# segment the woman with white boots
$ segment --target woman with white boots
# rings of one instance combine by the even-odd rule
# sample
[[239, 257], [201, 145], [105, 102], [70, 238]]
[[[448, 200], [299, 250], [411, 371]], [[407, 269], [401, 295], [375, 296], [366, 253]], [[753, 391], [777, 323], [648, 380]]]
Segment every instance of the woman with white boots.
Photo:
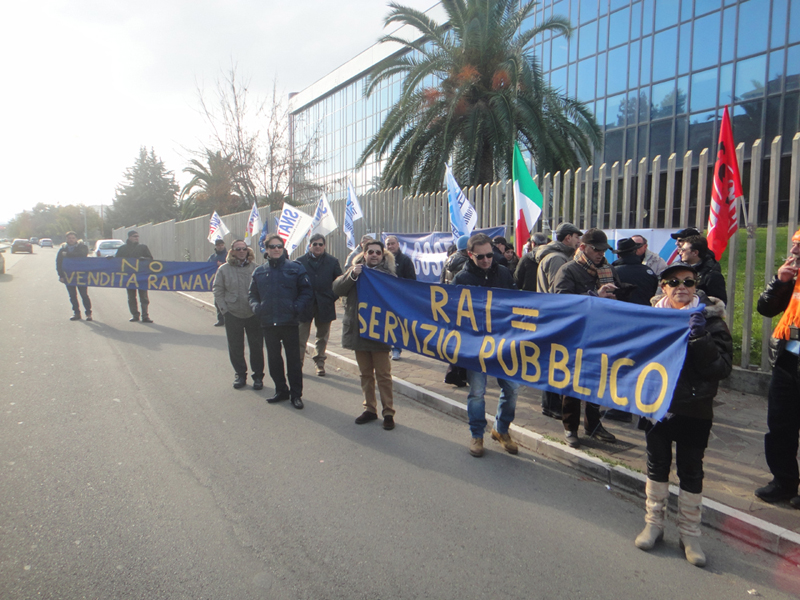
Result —
[[644, 418], [639, 422], [646, 434], [647, 461], [646, 504], [645, 528], [636, 538], [635, 545], [642, 550], [650, 550], [663, 538], [669, 494], [669, 477], [672, 460], [672, 442], [676, 444], [676, 464], [680, 487], [678, 499], [678, 526], [681, 545], [689, 562], [698, 567], [705, 566], [706, 558], [699, 542], [702, 511], [703, 457], [708, 443], [713, 417], [713, 400], [718, 390], [718, 382], [730, 374], [732, 361], [732, 338], [724, 321], [725, 305], [721, 300], [707, 296], [697, 289], [698, 274], [692, 265], [675, 262], [661, 273], [661, 288], [664, 294], [653, 299], [654, 307], [687, 310], [703, 304], [706, 309], [692, 314], [689, 319], [690, 333], [686, 356], [667, 415], [658, 423]]

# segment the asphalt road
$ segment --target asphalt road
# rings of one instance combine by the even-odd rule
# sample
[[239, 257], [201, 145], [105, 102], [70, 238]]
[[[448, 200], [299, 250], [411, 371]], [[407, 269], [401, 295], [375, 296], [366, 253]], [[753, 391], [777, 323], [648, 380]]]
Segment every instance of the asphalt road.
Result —
[[91, 288], [95, 322], [72, 322], [66, 289], [57, 280], [54, 268], [55, 249], [36, 249], [35, 255], [7, 255], [7, 271], [0, 284], [0, 598], [200, 599], [350, 599], [720, 598], [793, 598], [800, 595], [800, 568], [713, 531], [703, 531], [709, 565], [705, 570], [688, 565], [679, 549], [673, 520], [664, 544], [649, 555], [635, 548], [632, 541], [643, 525], [643, 501], [614, 494], [604, 486], [523, 450], [518, 457], [509, 456], [487, 437], [487, 456], [478, 460], [467, 454], [468, 426], [399, 397], [396, 430], [385, 432], [378, 421], [359, 427], [352, 421], [360, 412], [360, 388], [354, 375], [339, 371], [318, 379], [306, 363], [305, 410], [263, 402], [272, 391], [234, 390], [223, 330], [212, 327], [214, 313], [175, 293], [151, 292], [152, 325], [129, 323], [124, 290]]

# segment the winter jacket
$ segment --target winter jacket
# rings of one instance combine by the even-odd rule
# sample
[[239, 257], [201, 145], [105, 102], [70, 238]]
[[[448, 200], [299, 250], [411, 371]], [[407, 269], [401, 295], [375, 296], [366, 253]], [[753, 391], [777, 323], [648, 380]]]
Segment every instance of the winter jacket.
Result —
[[[591, 274], [573, 259], [561, 267], [556, 276], [553, 282], [553, 293], [588, 295], [597, 296], [597, 277]], [[615, 285], [619, 286], [621, 282], [615, 269], [611, 266]]]
[[[336, 297], [342, 297], [345, 309], [342, 324], [342, 347], [349, 350], [371, 352], [389, 352], [391, 346], [373, 339], [360, 337], [359, 329], [357, 279], [351, 266], [333, 282], [333, 291]], [[383, 260], [373, 269], [395, 276], [395, 265], [393, 253], [384, 250]], [[362, 252], [353, 259], [353, 266], [366, 263]]]
[[655, 253], [648, 249], [645, 254], [644, 264], [652, 270], [653, 270], [656, 275], [660, 277], [661, 272], [666, 269], [668, 265], [665, 260]]
[[514, 276], [517, 285], [519, 289], [527, 291], [537, 291], [537, 273], [539, 264], [535, 256], [535, 252], [531, 251], [523, 255], [518, 264], [515, 271]]
[[229, 255], [228, 249], [221, 252], [215, 252], [208, 258], [207, 262], [216, 264], [221, 263], [226, 263], [228, 259]]
[[65, 277], [63, 269], [63, 262], [64, 258], [86, 258], [89, 253], [89, 247], [84, 243], [79, 241], [71, 250], [66, 243], [62, 244], [56, 256], [56, 269], [59, 277]]
[[279, 326], [298, 326], [300, 317], [312, 301], [313, 291], [304, 266], [283, 256], [277, 259], [271, 259], [254, 270], [249, 290], [249, 302], [254, 314], [260, 318], [262, 327]]
[[536, 249], [535, 254], [535, 259], [539, 265], [537, 273], [537, 291], [547, 293], [554, 293], [553, 282], [558, 272], [563, 265], [570, 261], [575, 252], [575, 249], [561, 242], [555, 240], [547, 244]]
[[343, 273], [338, 259], [326, 252], [317, 259], [310, 251], [296, 260], [306, 269], [313, 292], [313, 299], [306, 311], [301, 317], [301, 322], [309, 322], [315, 317], [321, 321], [329, 322], [336, 319], [335, 298], [332, 287], [333, 281]]
[[417, 278], [413, 260], [402, 252], [400, 251], [393, 255], [395, 260], [395, 273], [398, 278], [416, 280]]
[[[713, 398], [717, 395], [719, 381], [729, 376], [732, 369], [732, 338], [724, 320], [725, 304], [721, 300], [709, 297], [702, 290], [696, 293], [701, 303], [706, 305], [704, 312], [706, 323], [705, 333], [698, 337], [689, 339], [685, 361], [681, 370], [668, 411], [673, 414], [709, 420], [713, 418]], [[651, 302], [655, 303], [659, 300], [654, 298]]]
[[646, 306], [651, 306], [650, 300], [658, 292], [658, 278], [655, 272], [641, 262], [642, 257], [630, 252], [619, 256], [617, 260], [612, 263], [621, 282], [637, 286], [624, 301]]
[[465, 263], [464, 268], [457, 274], [453, 281], [454, 285], [476, 286], [496, 288], [517, 289], [515, 282], [511, 273], [505, 266], [498, 265], [493, 262], [488, 270], [480, 269], [471, 259]]
[[451, 284], [456, 274], [461, 271], [464, 266], [469, 260], [469, 258], [465, 251], [457, 251], [448, 257], [443, 266], [440, 282], [448, 284]]
[[[757, 303], [757, 309], [758, 313], [765, 317], [772, 318], [785, 311], [791, 300], [796, 280], [793, 279], [788, 282], [783, 282], [775, 275], [772, 280], [760, 296]], [[769, 343], [769, 359], [770, 365], [774, 368], [775, 364], [782, 353], [785, 351], [786, 341], [779, 338], [771, 337]], [[798, 361], [798, 369], [800, 372], [800, 361]]]
[[694, 267], [698, 270], [698, 282], [697, 289], [705, 292], [708, 296], [721, 299], [725, 303], [727, 303], [727, 294], [724, 276], [722, 275], [719, 263], [710, 254]]
[[129, 241], [118, 249], [116, 255], [117, 258], [124, 258], [154, 259], [149, 249], [146, 245], [139, 243], [133, 243]]
[[231, 314], [235, 317], [242, 319], [251, 318], [254, 314], [249, 302], [249, 288], [252, 281], [252, 276], [257, 266], [253, 261], [255, 257], [252, 249], [248, 248], [246, 265], [240, 266], [239, 261], [236, 257], [232, 256], [232, 252], [228, 254], [227, 262], [219, 267], [213, 283], [213, 292], [216, 305], [223, 314]]

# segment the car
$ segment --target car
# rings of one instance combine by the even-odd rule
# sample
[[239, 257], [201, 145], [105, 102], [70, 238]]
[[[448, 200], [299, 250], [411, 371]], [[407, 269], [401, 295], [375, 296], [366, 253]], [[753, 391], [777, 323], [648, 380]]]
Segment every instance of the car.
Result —
[[117, 250], [125, 244], [122, 240], [114, 239], [103, 239], [96, 242], [92, 255], [99, 257], [115, 257]]
[[41, 238], [39, 242], [40, 247], [53, 247], [53, 243], [52, 239], [48, 238]]
[[5, 258], [3, 255], [4, 251], [5, 253], [5, 248], [0, 248], [0, 275], [5, 274]]
[[37, 237], [31, 237], [29, 240], [31, 244], [38, 244], [39, 240], [39, 238]]
[[26, 239], [14, 239], [12, 243], [11, 249], [11, 253], [24, 252], [33, 253], [33, 249], [32, 245], [30, 241]]

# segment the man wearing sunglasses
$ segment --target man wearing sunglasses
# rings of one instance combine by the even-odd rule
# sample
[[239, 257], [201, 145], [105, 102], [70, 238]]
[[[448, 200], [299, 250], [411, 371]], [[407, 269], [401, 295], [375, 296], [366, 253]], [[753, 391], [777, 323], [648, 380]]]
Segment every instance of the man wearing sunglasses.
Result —
[[379, 341], [362, 337], [359, 332], [358, 295], [356, 282], [365, 268], [372, 269], [395, 276], [395, 263], [393, 254], [386, 250], [383, 243], [369, 238], [361, 244], [365, 250], [355, 258], [351, 267], [333, 282], [333, 292], [338, 297], [343, 297], [345, 310], [342, 325], [342, 347], [355, 351], [355, 357], [359, 368], [362, 391], [364, 397], [362, 414], [354, 420], [356, 424], [361, 425], [378, 419], [375, 387], [377, 382], [382, 407], [383, 429], [390, 430], [395, 428], [390, 353], [391, 347]]
[[312, 358], [315, 364], [315, 370], [318, 377], [326, 374], [325, 369], [326, 351], [332, 321], [336, 319], [335, 298], [332, 287], [333, 281], [343, 273], [338, 259], [327, 253], [325, 239], [322, 234], [317, 233], [311, 236], [308, 251], [296, 261], [305, 266], [313, 291], [313, 299], [305, 314], [301, 316], [301, 321], [299, 327], [301, 364], [304, 364], [307, 343], [310, 336], [311, 321], [315, 323], [315, 352]]
[[244, 351], [245, 335], [248, 343], [254, 390], [261, 390], [263, 386], [264, 369], [263, 336], [259, 318], [255, 316], [249, 303], [248, 292], [256, 266], [253, 251], [243, 240], [237, 239], [233, 243], [225, 263], [220, 266], [215, 277], [213, 287], [215, 303], [222, 315], [226, 333], [230, 360], [235, 372], [234, 389], [242, 389], [247, 383], [247, 364]]
[[[488, 287], [494, 288], [517, 289], [511, 272], [505, 267], [494, 262], [494, 252], [492, 241], [487, 235], [479, 233], [470, 237], [467, 248], [470, 259], [452, 281], [455, 285]], [[483, 437], [487, 423], [485, 416], [485, 396], [487, 376], [484, 372], [467, 370], [467, 378], [470, 388], [467, 403], [471, 439], [469, 449], [470, 454], [475, 457], [481, 457], [484, 453]], [[500, 443], [506, 451], [512, 454], [518, 454], [518, 447], [508, 433], [509, 427], [514, 420], [517, 396], [520, 384], [510, 380], [496, 378], [501, 389], [494, 427], [491, 432], [491, 437]]]
[[[276, 234], [267, 236], [265, 257], [268, 261], [254, 270], [249, 290], [249, 303], [254, 313], [260, 320], [267, 352], [269, 372], [275, 386], [275, 394], [266, 401], [272, 403], [289, 399], [296, 409], [303, 409], [302, 393], [303, 385], [299, 338], [299, 319], [311, 302], [313, 294], [310, 282], [304, 267], [297, 262], [289, 260], [285, 252], [283, 240]], [[282, 346], [286, 356], [286, 373], [281, 353]]]
[[[611, 299], [615, 299], [615, 292], [622, 284], [614, 268], [606, 261], [605, 252], [610, 249], [606, 234], [600, 229], [593, 228], [586, 231], [581, 238], [580, 244], [572, 260], [564, 264], [557, 273], [553, 283], [553, 293], [588, 295]], [[578, 436], [581, 408], [581, 400], [564, 395], [562, 399], [562, 421], [565, 431], [565, 440], [570, 447], [577, 448], [580, 444]], [[616, 442], [615, 436], [606, 430], [601, 422], [599, 404], [585, 402], [584, 429], [586, 434], [603, 442], [612, 443]]]
[[787, 500], [793, 508], [800, 509], [798, 457], [798, 437], [800, 433], [800, 276], [800, 228], [791, 238], [790, 254], [758, 300], [757, 309], [761, 315], [771, 318], [783, 314], [773, 332], [769, 344], [769, 357], [772, 368], [772, 375], [768, 394], [767, 433], [764, 440], [765, 457], [773, 478], [769, 484], [756, 490], [755, 495], [765, 502], [775, 502]]

